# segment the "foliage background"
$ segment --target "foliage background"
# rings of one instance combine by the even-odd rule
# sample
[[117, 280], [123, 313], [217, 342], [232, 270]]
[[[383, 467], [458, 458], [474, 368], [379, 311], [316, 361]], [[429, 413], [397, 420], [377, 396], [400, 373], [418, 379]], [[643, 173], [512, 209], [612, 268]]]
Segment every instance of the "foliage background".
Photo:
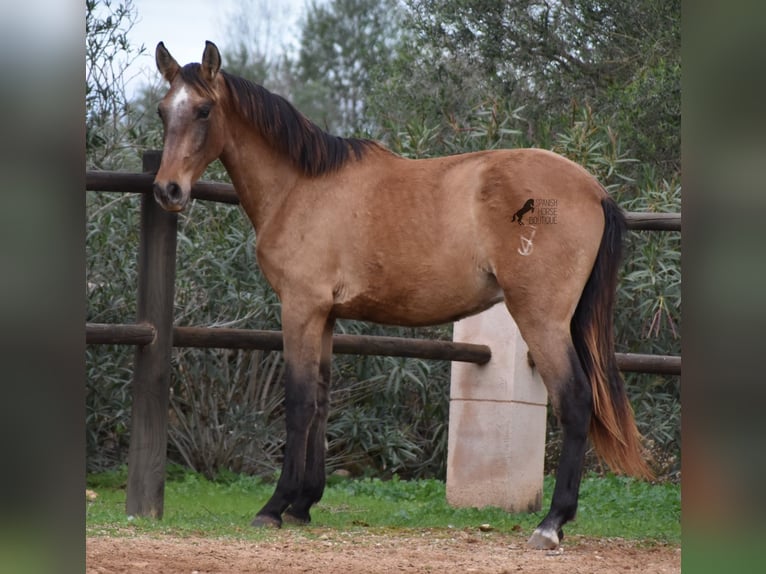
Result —
[[[407, 157], [428, 157], [482, 149], [528, 146], [551, 148], [591, 169], [627, 211], [680, 211], [680, 2], [575, 0], [571, 2], [426, 0], [329, 0], [308, 5], [298, 55], [275, 57], [243, 40], [224, 55], [224, 66], [290, 98], [309, 117], [335, 134], [373, 136]], [[445, 477], [449, 373], [449, 364], [412, 359], [336, 356], [333, 367], [332, 409], [328, 428], [329, 469], [344, 468], [362, 476]], [[170, 459], [210, 476], [230, 471], [270, 476], [279, 468], [283, 431], [281, 398], [282, 354], [273, 352], [175, 349], [171, 404]], [[252, 229], [239, 209], [196, 201], [180, 218], [175, 324], [279, 329], [279, 302], [257, 270]], [[133, 97], [126, 97], [122, 64], [141, 53], [143, 48], [130, 45], [126, 35], [138, 15], [131, 2], [87, 1], [86, 6], [86, 167], [138, 171], [143, 150], [161, 148], [161, 130], [154, 111], [163, 87], [150, 85]], [[622, 271], [616, 319], [619, 351], [680, 354], [681, 267], [680, 233], [631, 232]], [[91, 192], [87, 196], [86, 269], [87, 321], [127, 322], [134, 321], [138, 232], [138, 197]], [[91, 346], [86, 349], [88, 470], [112, 469], [126, 461], [130, 421], [130, 375], [134, 350], [126, 347]], [[677, 478], [680, 467], [680, 393], [678, 377], [626, 375], [637, 419], [662, 477]], [[414, 330], [343, 321], [336, 330], [353, 333], [450, 338], [451, 326]], [[549, 470], [555, 462], [561, 437], [555, 420], [550, 416], [546, 463]], [[226, 181], [222, 167], [215, 162], [204, 177]], [[591, 454], [589, 469], [604, 471]], [[233, 26], [247, 27], [244, 14]]]

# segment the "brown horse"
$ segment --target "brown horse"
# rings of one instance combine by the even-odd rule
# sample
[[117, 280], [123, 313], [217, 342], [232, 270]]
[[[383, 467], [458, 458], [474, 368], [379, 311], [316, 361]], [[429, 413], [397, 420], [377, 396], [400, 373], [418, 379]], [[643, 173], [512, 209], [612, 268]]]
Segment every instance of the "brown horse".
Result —
[[[575, 516], [588, 431], [598, 452], [615, 471], [647, 477], [650, 473], [641, 455], [640, 439], [615, 361], [612, 328], [614, 296], [624, 223], [624, 216], [599, 183], [580, 166], [551, 152], [535, 149], [487, 151], [426, 160], [405, 160], [373, 141], [335, 137], [321, 130], [284, 99], [251, 82], [222, 71], [219, 50], [208, 41], [201, 62], [180, 67], [161, 42], [156, 48], [156, 64], [171, 87], [158, 106], [164, 127], [164, 154], [154, 185], [154, 197], [167, 211], [181, 211], [189, 200], [191, 187], [213, 160], [220, 158], [256, 231], [258, 264], [281, 300], [286, 374], [286, 440], [283, 468], [274, 493], [252, 522], [258, 526], [280, 526], [283, 518], [306, 524], [311, 506], [321, 499], [325, 485], [325, 444], [333, 328], [337, 317], [414, 326], [444, 323], [477, 313], [503, 300], [519, 328], [563, 426], [563, 443], [551, 508], [529, 540], [533, 547], [552, 548], [560, 544], [563, 524]], [[532, 250], [519, 254], [522, 226], [511, 222], [530, 197], [556, 201], [556, 224], [537, 226]]]

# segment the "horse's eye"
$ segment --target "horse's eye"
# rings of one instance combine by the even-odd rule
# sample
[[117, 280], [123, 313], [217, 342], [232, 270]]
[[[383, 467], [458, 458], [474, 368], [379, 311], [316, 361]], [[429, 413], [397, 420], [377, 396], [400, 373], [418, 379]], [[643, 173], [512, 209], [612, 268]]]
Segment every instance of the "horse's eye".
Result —
[[211, 106], [209, 105], [202, 105], [197, 111], [197, 118], [200, 119], [207, 119], [209, 116], [211, 110]]

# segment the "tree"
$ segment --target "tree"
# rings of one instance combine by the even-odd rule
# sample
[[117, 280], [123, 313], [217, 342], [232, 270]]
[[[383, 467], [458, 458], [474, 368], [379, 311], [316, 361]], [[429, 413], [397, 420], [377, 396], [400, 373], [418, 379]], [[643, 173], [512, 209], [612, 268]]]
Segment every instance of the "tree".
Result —
[[238, 4], [236, 11], [229, 15], [228, 36], [234, 40], [232, 45], [221, 47], [227, 71], [255, 82], [291, 100], [297, 85], [293, 55], [296, 50], [291, 44], [295, 24], [291, 15], [289, 4], [270, 2], [266, 0], [248, 0]]
[[315, 2], [310, 5], [302, 28], [300, 53], [298, 59], [298, 77], [303, 85], [301, 92], [295, 94], [295, 104], [310, 117], [331, 132], [346, 135], [370, 128], [370, 118], [366, 111], [366, 98], [380, 71], [384, 69], [400, 39], [400, 22], [403, 15], [400, 5], [396, 0], [331, 0], [323, 5]]
[[86, 156], [88, 164], [93, 167], [124, 167], [126, 159], [126, 134], [130, 129], [129, 114], [130, 106], [125, 88], [127, 79], [125, 75], [129, 64], [146, 51], [144, 46], [135, 47], [128, 41], [128, 34], [135, 22], [137, 13], [132, 0], [86, 0]]
[[412, 93], [414, 81], [425, 88], [419, 95], [424, 110], [440, 107], [443, 113], [460, 115], [487, 96], [509, 101], [516, 107], [525, 106], [524, 116], [530, 123], [530, 143], [551, 142], [551, 134], [571, 123], [575, 109], [589, 106], [608, 123], [620, 128], [621, 140], [637, 158], [665, 166], [664, 176], [671, 176], [680, 166], [680, 0], [523, 0], [511, 3], [492, 0], [407, 0], [412, 19], [407, 20], [415, 40], [402, 68], [408, 75], [397, 80]]

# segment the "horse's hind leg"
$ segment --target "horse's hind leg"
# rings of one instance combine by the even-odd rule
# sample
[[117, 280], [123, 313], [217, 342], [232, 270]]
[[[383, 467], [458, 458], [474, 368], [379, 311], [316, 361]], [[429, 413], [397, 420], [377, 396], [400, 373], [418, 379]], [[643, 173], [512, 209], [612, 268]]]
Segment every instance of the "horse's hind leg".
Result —
[[588, 433], [592, 411], [592, 395], [590, 387], [573, 347], [570, 346], [567, 353], [570, 360], [571, 375], [559, 378], [554, 385], [548, 385], [558, 418], [562, 426], [563, 440], [557, 468], [556, 481], [551, 506], [548, 513], [535, 530], [528, 542], [533, 547], [542, 549], [556, 548], [563, 537], [562, 526], [575, 517], [578, 504], [579, 487], [583, 469]]
[[550, 510], [529, 539], [530, 546], [541, 549], [556, 548], [563, 536], [562, 526], [575, 517], [580, 483], [592, 410], [592, 394], [590, 385], [577, 357], [571, 338], [568, 321], [545, 323], [545, 313], [531, 315], [520, 311], [515, 318], [524, 339], [529, 347], [532, 358], [548, 390], [552, 404], [562, 426], [563, 442], [557, 470], [556, 481]]
[[320, 500], [323, 494], [326, 482], [325, 456], [326, 452], [326, 431], [329, 408], [329, 389], [331, 378], [332, 356], [332, 335], [334, 320], [330, 319], [325, 326], [320, 364], [320, 370], [321, 378], [317, 387], [316, 402], [316, 412], [308, 434], [305, 476], [302, 490], [297, 498], [283, 514], [286, 521], [302, 524], [309, 523], [311, 519], [309, 511], [312, 505]]

